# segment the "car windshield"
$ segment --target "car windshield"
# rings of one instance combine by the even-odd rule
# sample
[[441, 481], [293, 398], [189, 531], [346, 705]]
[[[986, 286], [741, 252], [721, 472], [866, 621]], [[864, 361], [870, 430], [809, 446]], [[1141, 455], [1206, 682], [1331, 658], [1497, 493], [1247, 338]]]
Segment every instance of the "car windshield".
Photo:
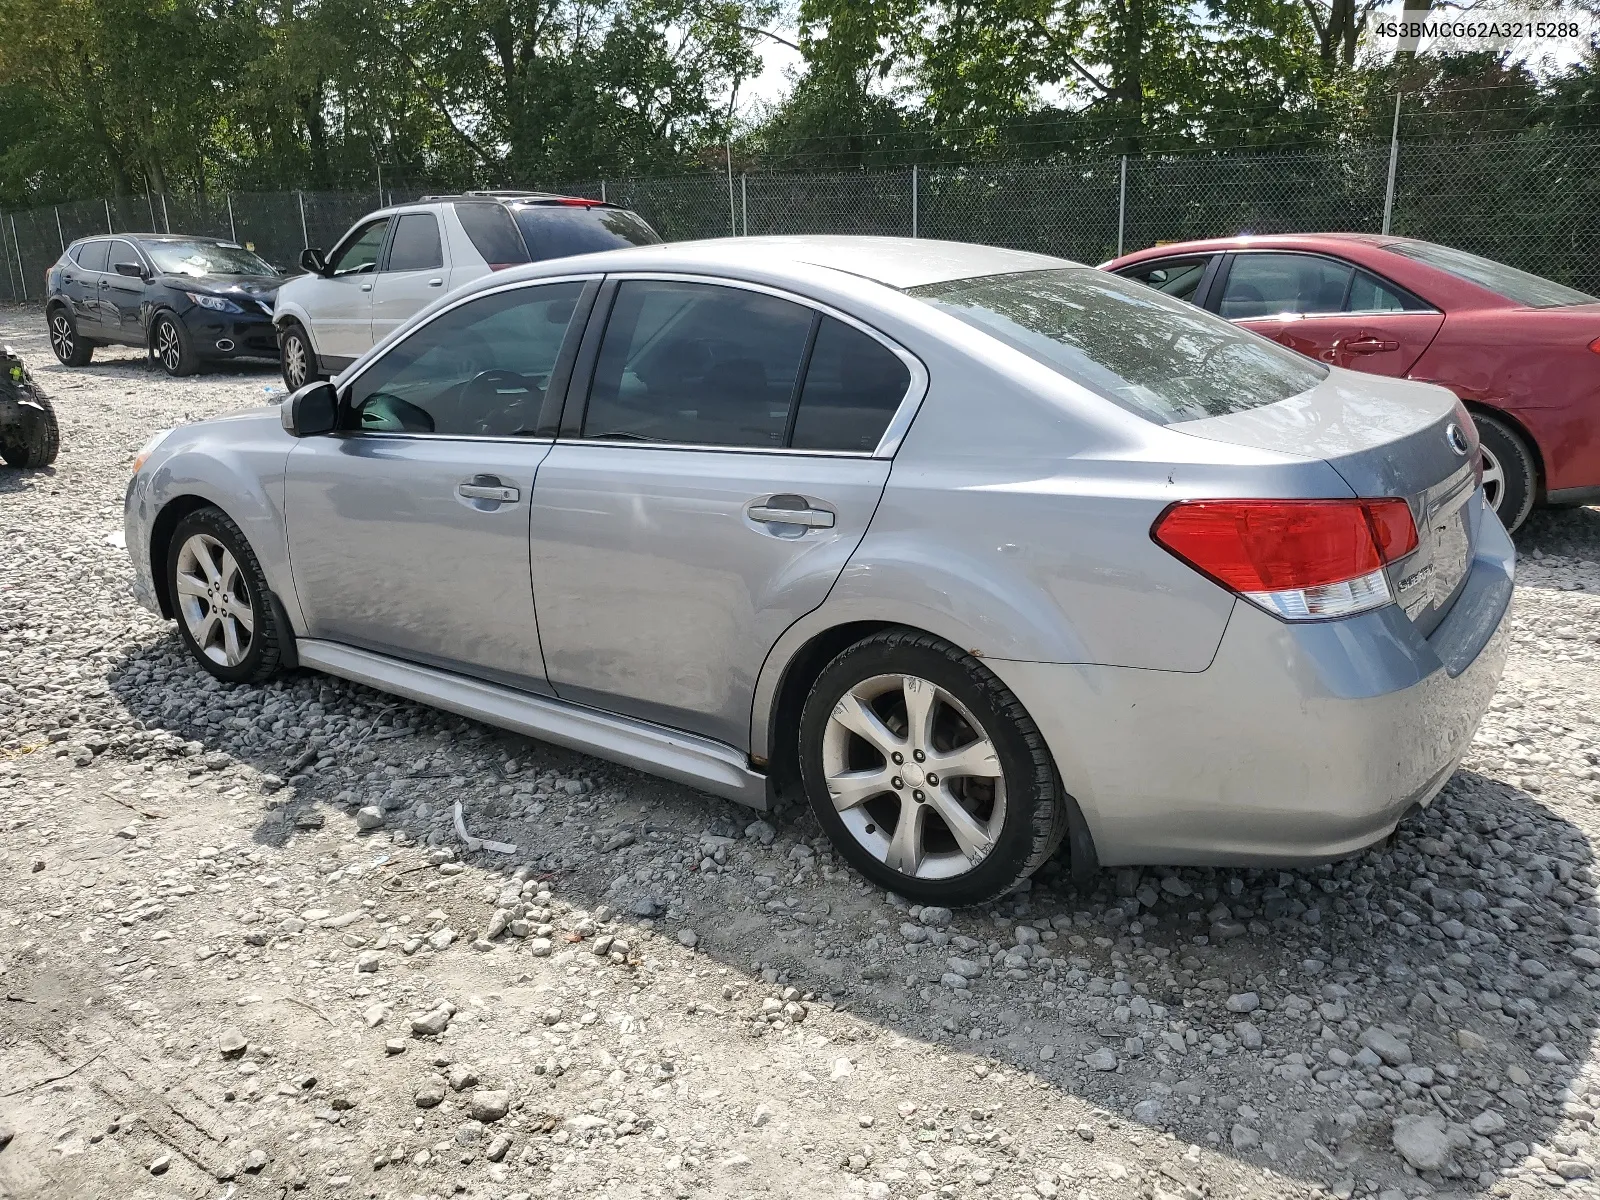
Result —
[[197, 277], [208, 275], [277, 275], [277, 270], [246, 248], [238, 244], [196, 240], [153, 240], [141, 242], [159, 272]]
[[1326, 377], [1326, 368], [1208, 313], [1140, 284], [1088, 268], [1066, 268], [947, 281], [915, 288], [910, 292], [1138, 415], [1159, 425], [1224, 415], [1273, 403], [1308, 390]]
[[1543, 308], [1600, 303], [1600, 298], [1556, 282], [1465, 251], [1423, 241], [1406, 241], [1386, 245], [1387, 250], [1438, 269], [1487, 289], [1524, 307]]

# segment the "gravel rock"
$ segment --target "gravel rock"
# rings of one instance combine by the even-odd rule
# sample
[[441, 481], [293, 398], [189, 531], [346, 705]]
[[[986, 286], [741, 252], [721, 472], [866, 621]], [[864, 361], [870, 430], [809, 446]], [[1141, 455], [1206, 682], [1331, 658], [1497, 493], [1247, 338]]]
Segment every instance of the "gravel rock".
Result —
[[506, 1115], [510, 1106], [510, 1092], [503, 1090], [490, 1090], [478, 1089], [472, 1094], [468, 1106], [468, 1112], [474, 1120], [489, 1123], [497, 1121]]
[[432, 1108], [438, 1106], [446, 1096], [447, 1083], [444, 1077], [435, 1074], [428, 1076], [414, 1094], [415, 1105], [419, 1108]]
[[356, 821], [358, 829], [369, 832], [381, 828], [385, 820], [383, 811], [376, 806], [369, 806], [360, 807], [356, 813]]
[[1444, 1121], [1436, 1116], [1408, 1114], [1395, 1119], [1393, 1126], [1392, 1136], [1395, 1149], [1410, 1165], [1418, 1170], [1439, 1171], [1451, 1161], [1452, 1147]]
[[1093, 1051], [1085, 1057], [1084, 1062], [1093, 1070], [1103, 1072], [1114, 1071], [1118, 1065], [1118, 1058], [1114, 1051], [1106, 1047], [1102, 1047]]
[[1256, 1011], [1260, 1006], [1259, 996], [1254, 992], [1247, 992], [1230, 996], [1226, 1002], [1227, 1010], [1234, 1013], [1245, 1014]]
[[1378, 1027], [1369, 1027], [1361, 1033], [1359, 1040], [1361, 1045], [1369, 1049], [1385, 1063], [1391, 1066], [1397, 1066], [1412, 1063], [1412, 1052], [1409, 1046], [1392, 1033]]

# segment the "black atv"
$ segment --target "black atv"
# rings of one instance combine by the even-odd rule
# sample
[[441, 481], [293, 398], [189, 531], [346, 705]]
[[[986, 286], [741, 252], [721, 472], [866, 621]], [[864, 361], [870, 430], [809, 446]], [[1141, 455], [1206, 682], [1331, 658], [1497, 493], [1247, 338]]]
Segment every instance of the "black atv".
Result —
[[55, 460], [59, 447], [59, 431], [57, 419], [51, 403], [34, 382], [21, 361], [8, 346], [0, 350], [0, 459], [10, 466], [25, 469], [46, 467]]

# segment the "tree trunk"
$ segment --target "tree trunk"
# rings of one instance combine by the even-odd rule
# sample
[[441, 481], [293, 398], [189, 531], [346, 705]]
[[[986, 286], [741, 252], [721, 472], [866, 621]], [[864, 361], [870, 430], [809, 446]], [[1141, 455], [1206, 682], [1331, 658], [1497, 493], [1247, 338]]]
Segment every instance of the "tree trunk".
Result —
[[1124, 130], [1121, 140], [1122, 154], [1136, 154], [1140, 152], [1143, 123], [1142, 65], [1145, 37], [1145, 21], [1144, 0], [1126, 0], [1119, 47], [1120, 57], [1116, 72], [1116, 93]]

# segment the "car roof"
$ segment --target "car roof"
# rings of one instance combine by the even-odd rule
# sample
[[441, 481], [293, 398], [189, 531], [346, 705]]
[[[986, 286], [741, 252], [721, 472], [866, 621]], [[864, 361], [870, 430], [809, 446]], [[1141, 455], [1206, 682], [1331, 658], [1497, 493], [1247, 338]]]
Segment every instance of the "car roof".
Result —
[[1127, 253], [1111, 261], [1121, 263], [1179, 254], [1247, 249], [1287, 249], [1311, 251], [1354, 245], [1378, 248], [1409, 240], [1391, 235], [1351, 232], [1323, 232], [1319, 233], [1249, 234], [1232, 237], [1181, 241], [1158, 245]]
[[765, 275], [789, 273], [789, 269], [820, 268], [866, 279], [900, 290], [956, 279], [1085, 266], [1076, 262], [1047, 255], [982, 245], [926, 239], [822, 235], [804, 236], [735, 237], [624, 248], [561, 260], [550, 260], [513, 270], [529, 275], [548, 274], [551, 263], [582, 263], [586, 268], [612, 271], [703, 270], [757, 271]]

